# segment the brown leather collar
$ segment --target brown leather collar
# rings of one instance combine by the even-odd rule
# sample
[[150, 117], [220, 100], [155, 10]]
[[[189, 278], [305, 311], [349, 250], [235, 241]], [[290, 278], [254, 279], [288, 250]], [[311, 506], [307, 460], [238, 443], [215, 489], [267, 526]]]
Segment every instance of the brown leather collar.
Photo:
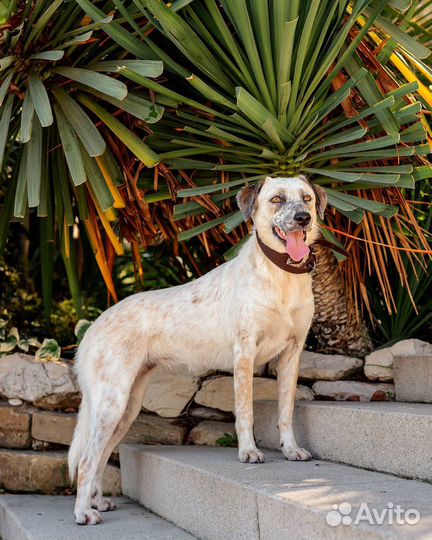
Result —
[[[308, 257], [303, 263], [292, 263], [290, 258], [286, 253], [282, 253], [272, 249], [261, 240], [257, 232], [256, 233], [257, 242], [266, 257], [277, 266], [283, 270], [290, 273], [299, 274], [309, 273], [313, 272], [316, 266], [316, 253], [313, 245], [309, 245], [310, 252]], [[313, 243], [319, 244], [330, 248], [346, 256], [349, 256], [348, 252], [334, 243], [327, 241], [323, 239], [319, 239]]]

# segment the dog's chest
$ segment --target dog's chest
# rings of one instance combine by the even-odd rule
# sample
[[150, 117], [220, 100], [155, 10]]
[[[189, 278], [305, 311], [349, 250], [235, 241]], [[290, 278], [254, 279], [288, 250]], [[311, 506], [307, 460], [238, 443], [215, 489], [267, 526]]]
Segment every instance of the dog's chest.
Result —
[[313, 300], [312, 291], [305, 287], [302, 291], [293, 291], [287, 298], [278, 298], [266, 305], [262, 305], [258, 307], [255, 313], [255, 321], [257, 340], [257, 358], [256, 362], [258, 365], [268, 361], [287, 347], [293, 344], [293, 340], [304, 334], [311, 322], [313, 311]]

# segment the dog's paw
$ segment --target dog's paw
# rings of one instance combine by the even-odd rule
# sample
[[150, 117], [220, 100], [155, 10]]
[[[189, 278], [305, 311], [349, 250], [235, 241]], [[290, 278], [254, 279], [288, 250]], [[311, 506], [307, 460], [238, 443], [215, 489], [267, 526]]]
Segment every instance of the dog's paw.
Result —
[[256, 449], [239, 450], [239, 460], [244, 463], [262, 463], [265, 461], [265, 457], [263, 453], [259, 450], [255, 448]]
[[88, 509], [83, 512], [79, 512], [75, 513], [75, 520], [77, 524], [82, 525], [96, 525], [100, 523], [101, 519], [100, 515], [98, 511], [94, 509]]
[[282, 452], [285, 457], [289, 460], [296, 461], [308, 461], [312, 459], [311, 454], [305, 449], [297, 447], [282, 447]]
[[103, 498], [99, 500], [93, 500], [92, 503], [91, 507], [94, 509], [98, 510], [100, 512], [104, 512], [111, 511], [116, 509], [116, 505], [113, 503], [111, 499], [107, 498]]

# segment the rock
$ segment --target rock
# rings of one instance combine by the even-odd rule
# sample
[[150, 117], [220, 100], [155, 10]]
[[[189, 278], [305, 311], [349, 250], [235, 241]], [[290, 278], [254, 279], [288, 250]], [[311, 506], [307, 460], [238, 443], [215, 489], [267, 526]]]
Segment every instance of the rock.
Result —
[[315, 396], [315, 394], [313, 390], [309, 387], [304, 385], [297, 385], [296, 398], [294, 399], [299, 400], [314, 400]]
[[[143, 413], [138, 416], [123, 440], [124, 443], [137, 444], [159, 443], [164, 444], [182, 444], [186, 434], [186, 427], [179, 425], [175, 425], [172, 421], [152, 415]], [[76, 414], [69, 414], [58, 412], [38, 411], [33, 414], [32, 433], [32, 437], [37, 440], [46, 442], [66, 445], [70, 445], [75, 427], [76, 423]]]
[[[348, 378], [351, 376], [363, 366], [363, 361], [357, 358], [340, 355], [330, 355], [307, 351], [303, 351], [301, 355], [299, 375], [299, 379], [312, 380], [325, 380], [334, 381]], [[271, 360], [269, 367], [269, 373], [277, 378], [277, 372], [278, 358]]]
[[219, 410], [206, 407], [197, 407], [189, 409], [189, 416], [203, 420], [211, 420], [221, 422], [230, 422], [234, 420], [234, 416], [229, 412]]
[[367, 378], [371, 380], [392, 381], [394, 377], [393, 370], [393, 360], [395, 356], [432, 354], [432, 344], [416, 339], [406, 339], [398, 342], [390, 347], [381, 349], [374, 351], [367, 356], [364, 368], [364, 372]]
[[0, 396], [10, 399], [19, 399], [32, 403], [39, 408], [54, 409], [60, 409], [77, 405], [80, 399], [79, 392], [70, 365], [65, 362], [54, 363], [50, 362], [38, 362], [31, 356], [19, 353], [0, 357]]
[[192, 429], [188, 438], [188, 443], [196, 445], [218, 446], [216, 441], [224, 437], [227, 433], [233, 436], [236, 434], [234, 423], [228, 423], [213, 421], [203, 421]]
[[147, 444], [151, 443], [172, 444], [183, 444], [188, 429], [182, 425], [178, 425], [173, 421], [166, 418], [161, 418], [153, 415], [141, 413], [135, 421], [125, 438], [123, 440], [124, 443], [133, 444]]
[[35, 440], [65, 445], [70, 445], [75, 427], [76, 423], [76, 414], [45, 411], [41, 412], [37, 411], [33, 413], [32, 430], [32, 436]]
[[409, 402], [432, 403], [432, 354], [426, 354], [420, 355], [418, 354], [414, 356], [395, 356], [394, 361], [394, 377], [396, 396], [397, 401]]
[[[203, 382], [202, 386], [195, 397], [195, 403], [209, 407], [234, 412], [234, 398], [233, 377], [227, 376], [222, 376], [209, 379]], [[269, 378], [254, 377], [253, 386], [253, 392], [254, 400], [277, 400], [277, 381]], [[304, 399], [307, 394], [306, 399], [313, 399], [311, 396], [312, 392], [305, 392], [304, 387], [297, 390], [296, 399]]]
[[318, 381], [313, 384], [312, 388], [316, 395], [330, 398], [336, 400], [365, 401], [389, 401], [394, 399], [394, 384], [360, 382], [356, 381]]
[[154, 369], [150, 375], [150, 382], [144, 396], [143, 406], [146, 410], [154, 412], [163, 417], [178, 417], [197, 391], [199, 383], [199, 378], [179, 369], [173, 372], [158, 366]]
[[31, 422], [31, 413], [23, 407], [18, 408], [5, 403], [0, 403], [0, 447], [13, 448], [29, 448], [31, 444], [30, 428]]
[[[67, 469], [67, 452], [37, 452], [29, 450], [20, 451], [0, 449], [0, 485], [3, 489], [20, 492], [34, 492], [48, 494], [57, 493], [70, 488], [70, 484]], [[115, 496], [121, 494], [120, 470], [112, 465], [108, 465], [104, 475], [104, 492], [109, 493]]]
[[23, 404], [23, 401], [21, 399], [13, 398], [8, 400], [9, 405], [14, 406], [19, 406]]

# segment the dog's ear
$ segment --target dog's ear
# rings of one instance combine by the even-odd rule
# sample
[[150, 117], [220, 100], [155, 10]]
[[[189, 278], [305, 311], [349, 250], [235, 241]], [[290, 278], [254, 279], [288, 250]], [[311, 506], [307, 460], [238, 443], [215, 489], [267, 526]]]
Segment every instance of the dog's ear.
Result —
[[311, 184], [315, 194], [316, 198], [316, 207], [320, 218], [323, 219], [324, 217], [325, 211], [328, 201], [328, 199], [326, 193], [322, 187], [318, 185], [312, 184]]
[[247, 221], [251, 218], [255, 206], [256, 200], [264, 182], [260, 182], [252, 186], [247, 186], [240, 190], [237, 195], [237, 203], [240, 209], [243, 213]]

